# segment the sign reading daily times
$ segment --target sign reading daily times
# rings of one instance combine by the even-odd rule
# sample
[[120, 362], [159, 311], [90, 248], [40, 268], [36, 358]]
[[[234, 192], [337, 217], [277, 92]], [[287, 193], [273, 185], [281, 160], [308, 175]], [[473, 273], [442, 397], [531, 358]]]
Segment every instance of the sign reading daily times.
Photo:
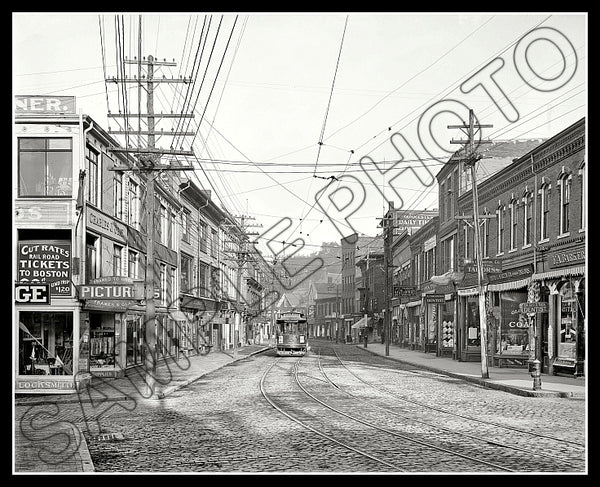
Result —
[[15, 95], [15, 114], [75, 114], [75, 102], [76, 98], [73, 96], [57, 96], [35, 95]]
[[41, 282], [50, 284], [50, 292], [52, 296], [60, 295], [65, 296], [70, 296], [72, 292], [71, 279], [71, 244], [63, 242], [35, 241], [21, 241], [18, 245], [17, 268], [17, 279], [18, 283], [33, 282]]

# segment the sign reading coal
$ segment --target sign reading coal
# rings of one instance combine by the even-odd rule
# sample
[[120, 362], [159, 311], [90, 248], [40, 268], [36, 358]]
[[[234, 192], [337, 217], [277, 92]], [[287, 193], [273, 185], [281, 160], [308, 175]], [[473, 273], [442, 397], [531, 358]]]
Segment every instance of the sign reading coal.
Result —
[[17, 277], [18, 283], [48, 283], [50, 287], [50, 292], [52, 296], [60, 295], [65, 296], [70, 296], [72, 291], [71, 280], [71, 244], [63, 242], [22, 241], [18, 243]]

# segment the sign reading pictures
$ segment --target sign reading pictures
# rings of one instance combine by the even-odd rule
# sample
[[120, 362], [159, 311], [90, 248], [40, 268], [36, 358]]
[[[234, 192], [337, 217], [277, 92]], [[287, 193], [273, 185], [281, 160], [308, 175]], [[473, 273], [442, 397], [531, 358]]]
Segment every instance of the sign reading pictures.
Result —
[[17, 277], [19, 283], [48, 283], [50, 287], [51, 296], [70, 296], [72, 291], [71, 282], [71, 244], [63, 242], [22, 241], [18, 243]]

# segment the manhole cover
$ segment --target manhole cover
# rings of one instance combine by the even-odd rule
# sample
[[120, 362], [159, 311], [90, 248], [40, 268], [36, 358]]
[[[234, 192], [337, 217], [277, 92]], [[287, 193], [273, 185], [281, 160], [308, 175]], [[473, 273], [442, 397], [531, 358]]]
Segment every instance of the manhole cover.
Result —
[[124, 437], [122, 433], [104, 433], [106, 434], [101, 434], [93, 438], [95, 439], [93, 440], [106, 442], [113, 441], [123, 441]]

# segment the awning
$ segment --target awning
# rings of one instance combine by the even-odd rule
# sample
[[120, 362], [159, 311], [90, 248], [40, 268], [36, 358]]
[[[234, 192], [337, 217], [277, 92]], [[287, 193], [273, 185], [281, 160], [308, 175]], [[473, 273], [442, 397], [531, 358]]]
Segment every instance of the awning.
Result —
[[371, 325], [372, 323], [372, 318], [368, 318], [368, 322], [364, 317], [358, 321], [351, 326], [352, 329], [364, 328]]
[[564, 276], [581, 275], [585, 275], [585, 266], [577, 266], [563, 269], [558, 269], [540, 273], [533, 274], [532, 279], [534, 280], [538, 280], [550, 278], [555, 278]]
[[420, 300], [416, 301], [414, 301], [406, 303], [405, 306], [406, 307], [413, 307], [418, 306], [422, 304], [422, 301]]
[[524, 279], [502, 283], [496, 284], [488, 284], [487, 291], [502, 291], [518, 289], [528, 286], [529, 282], [532, 281], [530, 277]]
[[465, 289], [458, 289], [458, 291], [457, 292], [459, 296], [470, 296], [477, 295], [478, 293], [478, 288], [467, 288]]

